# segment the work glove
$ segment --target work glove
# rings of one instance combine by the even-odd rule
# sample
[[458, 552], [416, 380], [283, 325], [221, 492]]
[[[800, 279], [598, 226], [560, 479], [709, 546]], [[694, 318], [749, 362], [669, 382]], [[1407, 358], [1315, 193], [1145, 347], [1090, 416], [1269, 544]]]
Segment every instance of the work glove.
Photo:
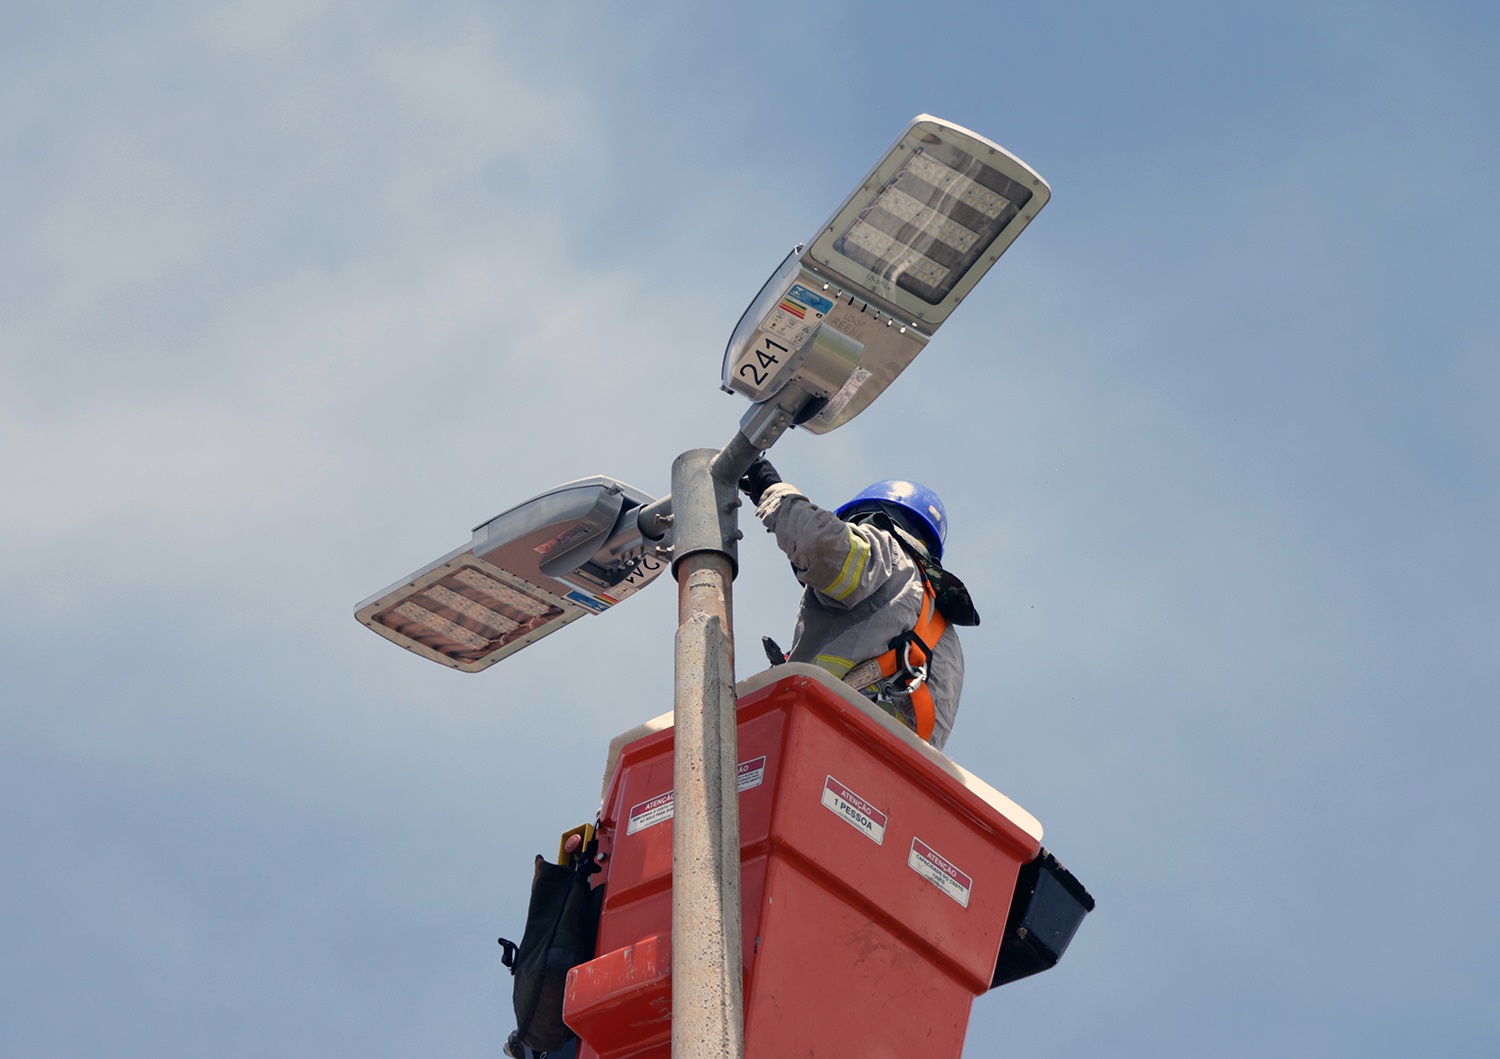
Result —
[[764, 494], [769, 487], [782, 481], [776, 469], [763, 456], [759, 456], [749, 467], [738, 483], [740, 488], [754, 504], [759, 505]]

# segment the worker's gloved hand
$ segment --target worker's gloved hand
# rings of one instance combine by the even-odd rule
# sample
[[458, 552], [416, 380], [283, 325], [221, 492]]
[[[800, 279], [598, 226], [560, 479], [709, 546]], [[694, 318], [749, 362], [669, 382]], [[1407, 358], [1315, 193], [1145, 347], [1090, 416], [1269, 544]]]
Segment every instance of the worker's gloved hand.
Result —
[[740, 488], [754, 504], [758, 505], [767, 489], [772, 485], [781, 483], [782, 480], [774, 467], [763, 456], [759, 456], [749, 467], [738, 483]]

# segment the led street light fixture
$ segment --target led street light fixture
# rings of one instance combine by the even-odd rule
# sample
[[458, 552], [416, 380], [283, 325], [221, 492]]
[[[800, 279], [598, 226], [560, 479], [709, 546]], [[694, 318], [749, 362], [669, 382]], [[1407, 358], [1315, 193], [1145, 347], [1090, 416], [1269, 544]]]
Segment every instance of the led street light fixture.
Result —
[[597, 476], [561, 485], [499, 515], [474, 529], [472, 541], [359, 605], [355, 616], [373, 631], [423, 657], [466, 672], [479, 671], [586, 614], [602, 613], [648, 584], [670, 564], [659, 548], [644, 538], [638, 525], [641, 509], [654, 501], [650, 496], [608, 477]]
[[813, 433], [825, 433], [858, 415], [915, 358], [935, 331], [1051, 197], [1049, 186], [1030, 167], [990, 140], [929, 115], [921, 115], [807, 246], [797, 246], [754, 300], [730, 339], [723, 366], [723, 385], [757, 403], [773, 401]]

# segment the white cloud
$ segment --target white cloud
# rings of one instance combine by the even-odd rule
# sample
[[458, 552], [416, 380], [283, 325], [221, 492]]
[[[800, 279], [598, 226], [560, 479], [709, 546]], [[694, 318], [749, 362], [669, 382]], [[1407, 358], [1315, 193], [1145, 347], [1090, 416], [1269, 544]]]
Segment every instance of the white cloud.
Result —
[[93, 529], [105, 521], [129, 523], [141, 519], [194, 523], [212, 528], [248, 511], [274, 506], [307, 489], [326, 469], [326, 462], [295, 423], [235, 415], [213, 405], [156, 406], [136, 404], [69, 408], [63, 415], [38, 419], [9, 408], [0, 414], [0, 496], [0, 536], [13, 560], [16, 550]]

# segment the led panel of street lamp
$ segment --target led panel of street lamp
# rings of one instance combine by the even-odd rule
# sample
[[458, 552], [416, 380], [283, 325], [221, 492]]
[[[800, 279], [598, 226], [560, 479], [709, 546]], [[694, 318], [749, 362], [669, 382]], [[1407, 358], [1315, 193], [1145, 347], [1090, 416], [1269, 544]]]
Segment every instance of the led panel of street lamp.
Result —
[[439, 559], [359, 605], [355, 616], [373, 631], [420, 656], [468, 673], [482, 670], [586, 614], [602, 613], [654, 580], [670, 564], [637, 528], [640, 509], [654, 501], [649, 495], [608, 477], [597, 476], [565, 484], [535, 497], [477, 526], [469, 544]]
[[1050, 198], [1050, 188], [1034, 170], [995, 143], [952, 123], [923, 114], [916, 119], [808, 245], [796, 248], [753, 301], [730, 340], [723, 366], [723, 385], [757, 403], [773, 401], [791, 411], [805, 428], [821, 434], [851, 420], [894, 380]]

